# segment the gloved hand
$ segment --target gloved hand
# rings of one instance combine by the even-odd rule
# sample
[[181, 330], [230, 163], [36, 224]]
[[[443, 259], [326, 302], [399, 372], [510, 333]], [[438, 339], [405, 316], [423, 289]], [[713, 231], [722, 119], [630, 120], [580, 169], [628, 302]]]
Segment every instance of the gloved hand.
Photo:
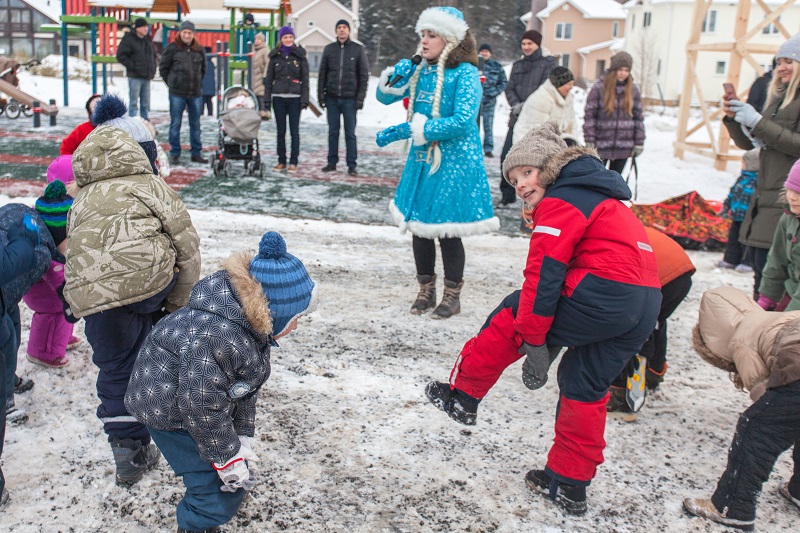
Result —
[[62, 308], [64, 317], [67, 322], [73, 324], [78, 322], [80, 318], [75, 317], [72, 312], [69, 304], [66, 300], [64, 296], [63, 291], [65, 284], [61, 284], [56, 290], [58, 296], [62, 304]]
[[736, 100], [731, 100], [729, 103], [731, 111], [735, 112], [734, 119], [735, 121], [752, 130], [759, 122], [762, 118], [762, 115], [758, 113], [752, 105]]
[[524, 384], [528, 389], [533, 390], [539, 389], [546, 384], [548, 377], [548, 370], [560, 351], [561, 347], [544, 345], [534, 346], [524, 342], [517, 352], [527, 356], [522, 366], [522, 380]]
[[524, 102], [520, 102], [522, 103], [515, 104], [511, 109], [511, 114], [513, 117], [517, 117], [520, 115], [523, 105], [524, 107]]
[[775, 310], [778, 304], [775, 300], [773, 300], [765, 295], [761, 294], [758, 299], [757, 304], [763, 309], [767, 311], [771, 311]]
[[627, 363], [624, 371], [627, 378], [631, 378], [635, 375], [638, 370], [640, 362], [638, 356], [634, 355]]
[[596, 144], [592, 142], [586, 142], [585, 145], [586, 148], [591, 149], [596, 149]]
[[219, 489], [224, 492], [234, 492], [240, 488], [247, 490], [252, 489], [258, 480], [251, 473], [247, 461], [258, 462], [259, 458], [249, 447], [242, 444], [240, 439], [240, 449], [238, 453], [227, 461], [223, 463], [211, 463], [224, 485]]
[[363, 100], [357, 100], [355, 105], [355, 109], [358, 110], [362, 110], [364, 106], [364, 104]]
[[632, 152], [632, 157], [635, 158], [639, 156], [643, 151], [643, 145], [635, 145]]
[[410, 138], [412, 136], [412, 132], [410, 123], [406, 122], [398, 125], [392, 126], [381, 131], [376, 136], [376, 143], [379, 147], [383, 147], [393, 142]]
[[308, 104], [306, 103], [301, 103], [301, 110], [304, 110], [308, 108]]
[[29, 213], [24, 213], [19, 220], [12, 224], [7, 231], [7, 236], [9, 243], [17, 239], [23, 239], [29, 241], [33, 247], [39, 246], [40, 240], [37, 220]]
[[410, 78], [414, 73], [417, 67], [410, 59], [402, 59], [395, 65], [393, 73], [389, 79], [394, 79], [397, 75], [402, 78], [392, 86], [394, 87], [402, 87], [409, 83]]

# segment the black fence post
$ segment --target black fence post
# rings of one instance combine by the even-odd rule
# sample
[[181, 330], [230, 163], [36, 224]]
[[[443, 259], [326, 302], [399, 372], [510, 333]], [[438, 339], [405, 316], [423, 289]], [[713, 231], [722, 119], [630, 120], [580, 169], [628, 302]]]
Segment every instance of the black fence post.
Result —
[[[49, 118], [50, 118], [50, 126], [56, 126], [57, 124], [57, 115], [56, 113], [52, 113]], [[55, 108], [56, 104], [56, 100], [55, 99], [51, 99], [50, 98], [49, 103], [51, 107]]]
[[33, 100], [32, 104], [33, 116], [33, 128], [37, 128], [41, 127], [41, 111], [40, 102], [37, 100]]

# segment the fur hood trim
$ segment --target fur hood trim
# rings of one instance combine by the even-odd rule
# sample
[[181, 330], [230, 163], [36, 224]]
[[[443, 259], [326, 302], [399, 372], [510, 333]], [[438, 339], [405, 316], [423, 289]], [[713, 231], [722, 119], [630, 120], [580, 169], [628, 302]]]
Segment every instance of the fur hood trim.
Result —
[[222, 268], [228, 272], [233, 286], [238, 296], [247, 320], [258, 333], [267, 336], [272, 335], [273, 324], [268, 301], [259, 282], [250, 274], [249, 267], [251, 260], [255, 257], [255, 253], [237, 252], [223, 263]]
[[722, 358], [713, 353], [708, 347], [702, 337], [699, 324], [696, 324], [693, 330], [693, 346], [695, 350], [702, 359], [713, 366], [728, 372], [737, 372], [736, 367], [733, 362]]
[[571, 162], [587, 155], [600, 159], [598, 154], [595, 149], [579, 146], [575, 146], [566, 149], [556, 154], [544, 165], [539, 174], [539, 181], [542, 186], [546, 188], [554, 183], [558, 177], [562, 169]]
[[442, 37], [446, 40], [461, 42], [464, 38], [469, 28], [460, 11], [451, 7], [431, 7], [424, 10], [420, 15], [416, 24], [415, 30], [418, 35], [424, 30], [428, 30]]
[[471, 32], [467, 31], [466, 35], [459, 45], [450, 52], [445, 62], [445, 67], [450, 69], [458, 67], [462, 63], [469, 63], [477, 67], [478, 63], [477, 46], [475, 38], [472, 36]]
[[199, 52], [203, 50], [203, 48], [197, 39], [193, 37], [191, 44], [187, 45], [178, 37], [173, 41], [178, 48], [185, 49], [190, 49], [195, 52]]

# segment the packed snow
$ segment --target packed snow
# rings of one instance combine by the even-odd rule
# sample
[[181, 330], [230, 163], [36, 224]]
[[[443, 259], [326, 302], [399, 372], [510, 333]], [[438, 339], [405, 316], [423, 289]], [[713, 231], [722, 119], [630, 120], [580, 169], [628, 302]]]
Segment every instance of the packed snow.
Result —
[[[444, 321], [408, 314], [416, 291], [410, 234], [401, 235], [395, 227], [285, 218], [209, 209], [190, 210], [201, 237], [204, 276], [214, 271], [231, 252], [255, 248], [262, 233], [272, 229], [285, 236], [289, 252], [303, 259], [323, 298], [319, 308], [273, 351], [273, 373], [260, 395], [256, 437], [260, 482], [225, 531], [392, 531], [550, 532], [565, 531], [727, 531], [720, 526], [682, 513], [683, 497], [710, 496], [723, 469], [738, 415], [750, 404], [748, 395], [736, 390], [726, 374], [703, 362], [691, 347], [691, 334], [703, 290], [724, 285], [751, 291], [752, 276], [714, 268], [722, 252], [688, 252], [697, 268], [691, 293], [670, 320], [669, 370], [662, 388], [650, 396], [636, 423], [607, 420], [605, 461], [588, 490], [589, 513], [571, 518], [523, 484], [526, 471], [543, 466], [553, 437], [554, 413], [558, 396], [554, 368], [547, 386], [533, 393], [522, 386], [519, 364], [512, 365], [479, 407], [477, 426], [460, 426], [427, 402], [422, 389], [431, 379], [445, 380], [459, 351], [503, 297], [520, 286], [528, 239], [496, 234], [465, 238], [467, 258], [461, 314]], [[115, 487], [112, 455], [96, 413], [95, 369], [86, 343], [77, 350], [71, 365], [54, 371], [35, 366], [24, 358], [31, 312], [23, 305], [23, 329], [18, 372], [35, 380], [36, 387], [16, 400], [31, 416], [25, 425], [7, 427], [3, 466], [12, 500], [0, 511], [0, 531], [166, 532], [175, 530], [175, 506], [183, 493], [182, 484], [164, 461], [131, 490]], [[709, 160], [688, 154], [683, 162], [672, 157], [676, 116], [650, 112], [646, 121], [648, 139], [640, 163], [639, 201], [649, 203], [692, 190], [722, 201], [739, 170], [733, 163], [725, 173], [713, 170]], [[785, 453], [778, 461], [760, 499], [757, 526], [764, 532], [796, 529], [798, 512], [776, 491], [792, 474], [791, 457]], [[403, 107], [378, 105], [372, 90], [364, 112], [359, 115], [359, 134], [365, 145], [378, 129], [404, 120]], [[23, 90], [60, 95], [60, 81], [23, 74]], [[71, 81], [71, 113], [79, 114], [91, 88]], [[502, 145], [506, 115], [500, 103], [496, 120], [496, 143]], [[155, 110], [166, 111], [165, 91], [160, 88], [153, 93]], [[0, 204], [36, 200], [3, 196], [0, 184]], [[115, 92], [125, 95], [124, 79], [115, 79]]]

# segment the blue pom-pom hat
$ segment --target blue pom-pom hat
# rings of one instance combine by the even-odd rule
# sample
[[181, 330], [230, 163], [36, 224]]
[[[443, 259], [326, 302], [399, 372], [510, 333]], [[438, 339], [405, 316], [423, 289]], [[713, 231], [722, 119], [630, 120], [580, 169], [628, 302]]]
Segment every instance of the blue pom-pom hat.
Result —
[[262, 235], [257, 256], [250, 262], [250, 273], [261, 285], [267, 299], [273, 322], [273, 336], [280, 335], [294, 319], [312, 312], [316, 309], [317, 303], [316, 285], [310, 277], [301, 261], [287, 252], [286, 244], [282, 236], [276, 232], [270, 231]]

